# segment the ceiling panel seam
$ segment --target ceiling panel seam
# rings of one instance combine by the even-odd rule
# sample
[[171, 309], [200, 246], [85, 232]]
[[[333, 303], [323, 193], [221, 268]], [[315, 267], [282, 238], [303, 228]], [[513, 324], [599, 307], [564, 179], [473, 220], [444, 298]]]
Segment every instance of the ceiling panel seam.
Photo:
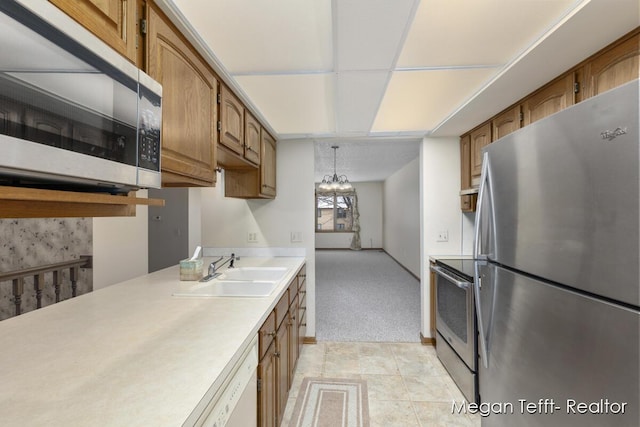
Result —
[[399, 41], [395, 56], [387, 73], [387, 78], [377, 104], [376, 111], [368, 127], [368, 131], [370, 134], [378, 114], [383, 100], [388, 88], [392, 75], [400, 56], [407, 37], [411, 28], [417, 12], [420, 0], [414, 0], [409, 16], [402, 35]]

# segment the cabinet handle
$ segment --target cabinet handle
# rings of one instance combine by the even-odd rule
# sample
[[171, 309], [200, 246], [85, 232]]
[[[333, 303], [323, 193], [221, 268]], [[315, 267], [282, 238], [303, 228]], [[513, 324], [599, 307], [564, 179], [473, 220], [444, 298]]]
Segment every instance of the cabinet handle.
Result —
[[279, 358], [280, 356], [280, 352], [274, 352], [274, 357], [275, 357]]
[[274, 337], [276, 336], [276, 332], [274, 331], [272, 332], [268, 332], [264, 335], [266, 335], [270, 337]]
[[307, 323], [303, 323], [300, 325], [306, 327], [307, 325]]

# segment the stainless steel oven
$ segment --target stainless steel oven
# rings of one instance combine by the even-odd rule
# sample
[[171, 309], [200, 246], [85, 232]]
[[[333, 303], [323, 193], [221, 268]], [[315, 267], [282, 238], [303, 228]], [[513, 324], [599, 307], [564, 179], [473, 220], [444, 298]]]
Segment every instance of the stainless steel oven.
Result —
[[477, 371], [477, 325], [475, 311], [473, 291], [473, 260], [461, 259], [439, 261], [431, 268], [436, 274], [435, 292], [436, 298], [436, 349], [438, 357], [469, 402], [478, 402]]

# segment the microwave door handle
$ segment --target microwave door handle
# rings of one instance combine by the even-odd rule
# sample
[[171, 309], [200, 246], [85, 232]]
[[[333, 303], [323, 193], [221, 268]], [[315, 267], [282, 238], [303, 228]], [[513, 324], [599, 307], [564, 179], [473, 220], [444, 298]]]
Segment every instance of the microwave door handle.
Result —
[[471, 283], [467, 281], [460, 280], [446, 272], [446, 270], [441, 267], [437, 266], [431, 266], [431, 270], [435, 272], [439, 275], [443, 277], [447, 280], [453, 283], [458, 287], [464, 290], [466, 290], [470, 287]]
[[473, 254], [476, 261], [474, 268], [474, 287], [477, 322], [478, 326], [479, 342], [480, 352], [484, 367], [488, 370], [488, 352], [482, 313], [481, 302], [481, 296], [480, 292], [481, 288], [481, 280], [479, 272], [479, 265], [480, 259], [486, 260], [487, 256], [480, 253], [481, 239], [480, 226], [482, 217], [484, 210], [484, 194], [488, 186], [490, 191], [491, 184], [489, 176], [489, 161], [488, 152], [483, 153], [483, 164], [478, 197], [474, 235], [474, 239]]

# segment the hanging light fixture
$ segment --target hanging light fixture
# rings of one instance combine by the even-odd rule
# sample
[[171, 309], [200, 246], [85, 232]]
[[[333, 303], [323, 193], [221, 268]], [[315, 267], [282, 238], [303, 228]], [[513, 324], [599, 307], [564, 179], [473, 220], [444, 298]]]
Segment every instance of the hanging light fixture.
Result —
[[333, 176], [329, 175], [325, 175], [322, 180], [321, 184], [319, 185], [319, 189], [325, 191], [344, 191], [353, 189], [353, 187], [346, 176], [347, 175], [342, 175], [338, 176], [336, 172], [336, 150], [340, 147], [335, 145], [331, 147], [334, 151], [334, 171]]

